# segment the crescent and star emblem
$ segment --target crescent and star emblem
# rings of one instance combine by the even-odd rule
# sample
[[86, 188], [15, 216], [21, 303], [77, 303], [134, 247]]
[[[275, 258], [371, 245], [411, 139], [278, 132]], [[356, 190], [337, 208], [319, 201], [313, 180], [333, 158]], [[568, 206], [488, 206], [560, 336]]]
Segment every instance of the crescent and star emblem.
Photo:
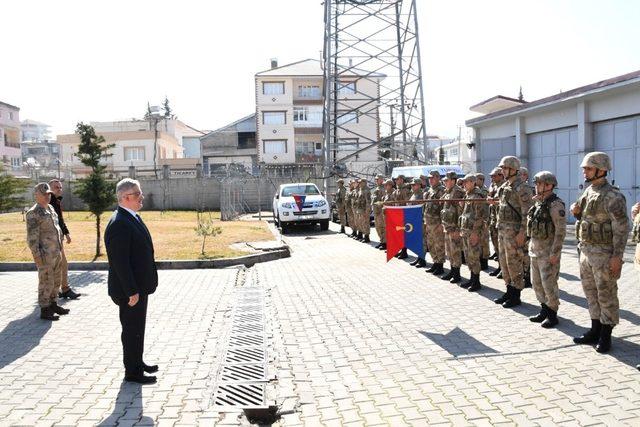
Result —
[[396, 231], [404, 230], [405, 231], [408, 233], [412, 232], [414, 228], [414, 227], [412, 224], [408, 223], [403, 226], [396, 226]]

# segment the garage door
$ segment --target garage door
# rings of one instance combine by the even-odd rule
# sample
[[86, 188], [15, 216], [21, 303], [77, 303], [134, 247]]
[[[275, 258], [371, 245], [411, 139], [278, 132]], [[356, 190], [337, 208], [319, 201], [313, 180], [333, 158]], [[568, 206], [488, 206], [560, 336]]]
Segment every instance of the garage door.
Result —
[[507, 138], [482, 139], [481, 144], [481, 148], [480, 159], [481, 157], [480, 171], [485, 174], [487, 178], [487, 183], [489, 180], [489, 174], [493, 168], [497, 167], [502, 157], [515, 155], [515, 137], [505, 137]]
[[615, 182], [627, 199], [627, 205], [629, 212], [634, 203], [640, 199], [640, 116], [597, 123], [594, 126], [594, 146], [596, 151], [603, 151], [611, 156], [613, 163], [613, 170], [610, 176], [610, 180]]
[[[568, 208], [578, 197], [582, 192], [581, 188], [583, 181], [580, 165], [583, 155], [578, 153], [578, 144], [577, 128], [572, 127], [527, 135], [528, 149], [528, 166], [530, 174], [530, 182], [533, 186], [533, 177], [538, 171], [547, 170], [552, 172], [556, 175], [558, 182], [557, 195], [564, 200]], [[569, 216], [569, 222], [575, 222], [575, 218]]]

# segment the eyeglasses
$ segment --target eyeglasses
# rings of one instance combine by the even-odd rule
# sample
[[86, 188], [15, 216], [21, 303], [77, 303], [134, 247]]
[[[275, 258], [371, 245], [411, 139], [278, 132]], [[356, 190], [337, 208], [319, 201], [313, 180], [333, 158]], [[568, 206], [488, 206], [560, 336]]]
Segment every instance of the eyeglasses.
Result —
[[132, 196], [138, 197], [142, 195], [142, 192], [138, 191], [136, 192], [130, 193], [126, 193], [125, 196], [127, 196], [134, 195]]

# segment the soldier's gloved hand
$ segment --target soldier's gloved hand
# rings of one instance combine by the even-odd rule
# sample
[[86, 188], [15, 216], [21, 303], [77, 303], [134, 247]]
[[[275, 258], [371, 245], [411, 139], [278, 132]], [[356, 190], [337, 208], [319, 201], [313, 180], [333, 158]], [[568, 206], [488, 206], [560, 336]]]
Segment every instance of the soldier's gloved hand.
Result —
[[573, 215], [576, 216], [580, 214], [581, 213], [581, 209], [579, 205], [578, 204], [574, 202], [571, 206], [570, 208]]
[[610, 272], [613, 278], [615, 279], [619, 279], [620, 277], [621, 270], [622, 266], [622, 258], [620, 257], [611, 257], [609, 261], [609, 266]]
[[553, 255], [549, 257], [549, 263], [552, 265], [557, 265], [559, 263], [560, 257], [558, 256]]
[[515, 240], [517, 245], [521, 247], [524, 245], [525, 241], [525, 235], [524, 231], [520, 231], [516, 236]]

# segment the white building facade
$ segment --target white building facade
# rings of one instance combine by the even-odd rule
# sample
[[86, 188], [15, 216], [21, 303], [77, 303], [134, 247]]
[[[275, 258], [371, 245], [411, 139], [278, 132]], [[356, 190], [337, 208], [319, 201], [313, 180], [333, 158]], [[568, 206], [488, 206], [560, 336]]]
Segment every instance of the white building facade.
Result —
[[6, 169], [13, 170], [17, 170], [22, 167], [20, 141], [21, 143], [21, 131], [19, 115], [20, 108], [0, 101], [0, 162]]
[[[500, 158], [506, 155], [515, 155], [529, 168], [531, 177], [540, 170], [548, 170], [557, 175], [559, 196], [569, 204], [576, 200], [584, 187], [580, 164], [586, 152], [603, 151], [610, 155], [613, 165], [608, 179], [615, 182], [625, 196], [629, 209], [640, 197], [640, 70], [631, 73], [595, 83], [532, 102], [505, 102], [505, 97], [499, 102], [506, 103], [506, 108], [494, 110], [482, 116], [466, 121], [467, 125], [474, 129], [475, 159], [477, 169], [486, 173], [498, 164]], [[497, 97], [477, 105], [489, 106]]]

